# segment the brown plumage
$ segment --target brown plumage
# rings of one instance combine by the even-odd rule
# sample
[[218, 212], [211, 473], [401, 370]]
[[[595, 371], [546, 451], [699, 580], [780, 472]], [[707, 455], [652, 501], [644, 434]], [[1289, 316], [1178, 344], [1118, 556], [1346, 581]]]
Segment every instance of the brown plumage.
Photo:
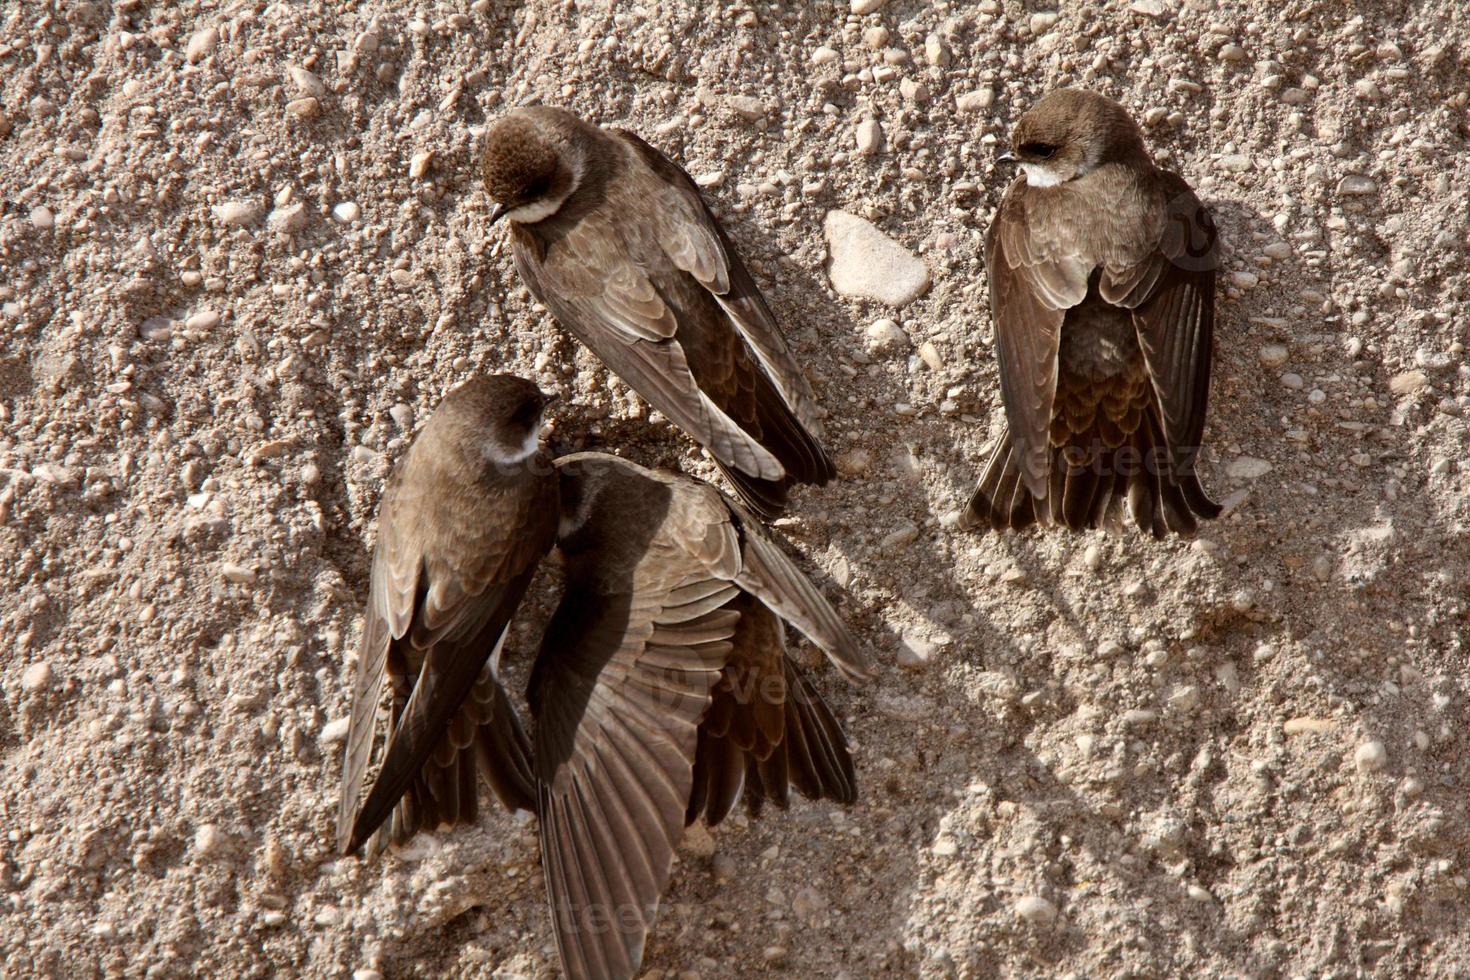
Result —
[[616, 374], [708, 451], [746, 504], [768, 518], [781, 513], [792, 483], [825, 484], [836, 472], [819, 441], [821, 429], [810, 387], [787, 347], [776, 321], [738, 254], [685, 172], [632, 132], [601, 129], [557, 108], [533, 107], [516, 110], [497, 121], [488, 132], [482, 167], [486, 192], [495, 203], [493, 217], [509, 217], [516, 267], [532, 293]]
[[[448, 394], [400, 461], [383, 496], [353, 693], [337, 827], [339, 848], [350, 854], [370, 842], [370, 853], [441, 824], [474, 823], [478, 805], [477, 768], [508, 808], [531, 809], [536, 804], [529, 743], [497, 677], [500, 642], [540, 560], [554, 541], [558, 518], [557, 476], [549, 458], [537, 446], [544, 398], [532, 383], [514, 377], [498, 376], [470, 381]], [[365, 799], [358, 801], [371, 759], [379, 696], [385, 674], [392, 687], [388, 736], [379, 770]]]
[[530, 683], [543, 862], [563, 970], [574, 979], [634, 977], [686, 823], [702, 815], [715, 824], [742, 794], [784, 805], [789, 784], [808, 796], [851, 802], [855, 796], [853, 769], [843, 733], [830, 712], [785, 654], [783, 620], [797, 626], [850, 679], [868, 676], [869, 663], [829, 604], [745, 509], [698, 480], [650, 471], [613, 456], [586, 453], [560, 458], [563, 510], [558, 544], [566, 559], [566, 589], [546, 632]]
[[1220, 508], [1205, 495], [1193, 468], [1204, 430], [1212, 356], [1217, 237], [1210, 215], [1182, 178], [1154, 166], [1137, 127], [1121, 106], [1095, 93], [1066, 88], [1049, 94], [1021, 118], [1012, 136], [1012, 156], [1026, 172], [1010, 185], [986, 236], [986, 260], [1008, 432], [998, 441], [962, 520], [969, 527], [1020, 528], [1038, 521], [1076, 529], [1120, 524], [1125, 507], [1140, 528], [1156, 536], [1193, 533], [1199, 520], [1217, 517]]

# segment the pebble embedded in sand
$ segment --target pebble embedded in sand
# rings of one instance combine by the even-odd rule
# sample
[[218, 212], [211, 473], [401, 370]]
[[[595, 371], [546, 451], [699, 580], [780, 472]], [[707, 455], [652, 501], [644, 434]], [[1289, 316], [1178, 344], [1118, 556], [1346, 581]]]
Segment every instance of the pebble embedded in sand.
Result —
[[1052, 924], [1057, 919], [1058, 909], [1049, 901], [1036, 895], [1027, 895], [1016, 901], [1015, 912], [1018, 917], [1032, 925], [1045, 927]]
[[849, 298], [874, 300], [893, 307], [904, 306], [924, 293], [930, 282], [929, 272], [922, 260], [886, 236], [867, 220], [843, 211], [830, 211], [825, 219], [824, 228], [831, 258], [829, 272], [833, 287], [839, 294]]

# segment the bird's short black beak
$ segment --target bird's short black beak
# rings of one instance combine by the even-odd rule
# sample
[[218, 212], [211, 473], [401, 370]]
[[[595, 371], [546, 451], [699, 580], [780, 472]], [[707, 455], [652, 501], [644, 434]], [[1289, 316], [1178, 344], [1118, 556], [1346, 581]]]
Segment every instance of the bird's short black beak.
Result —
[[489, 224], [493, 225], [505, 215], [506, 209], [501, 203], [494, 203], [491, 208], [489, 220]]
[[1014, 154], [1009, 151], [1005, 151], [996, 157], [995, 164], [1014, 164], [1018, 162]]

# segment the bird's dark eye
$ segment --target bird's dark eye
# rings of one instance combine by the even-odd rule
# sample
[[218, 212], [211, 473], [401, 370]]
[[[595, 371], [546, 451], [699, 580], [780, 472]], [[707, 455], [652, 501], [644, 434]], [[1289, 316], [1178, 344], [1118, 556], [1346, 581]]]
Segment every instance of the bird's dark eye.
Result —
[[522, 190], [522, 199], [528, 201], [534, 201], [546, 194], [550, 185], [550, 176], [543, 176], [534, 179], [524, 186]]
[[1058, 147], [1053, 144], [1038, 142], [1027, 142], [1020, 147], [1021, 155], [1043, 159], [1050, 159], [1057, 151]]
[[523, 429], [528, 429], [535, 425], [541, 412], [540, 406], [534, 403], [529, 402], [519, 406], [512, 416], [512, 424]]

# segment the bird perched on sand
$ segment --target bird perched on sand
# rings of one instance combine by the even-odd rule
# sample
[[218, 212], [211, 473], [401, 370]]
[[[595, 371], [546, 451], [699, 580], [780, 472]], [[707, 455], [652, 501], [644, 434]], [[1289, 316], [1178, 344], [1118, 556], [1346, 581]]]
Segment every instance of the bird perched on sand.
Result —
[[1195, 532], [1198, 520], [1217, 517], [1220, 507], [1207, 497], [1193, 469], [1205, 425], [1212, 356], [1217, 237], [1211, 216], [1183, 179], [1154, 165], [1136, 124], [1120, 105], [1094, 92], [1067, 88], [1048, 93], [1017, 122], [1004, 161], [1015, 161], [1023, 171], [1009, 187], [986, 235], [986, 259], [1007, 431], [996, 445], [961, 521], [969, 527], [1020, 528], [1039, 521], [1077, 529], [1120, 524], [1125, 507], [1139, 527], [1157, 537]]
[[[540, 561], [553, 545], [559, 517], [557, 472], [538, 442], [545, 397], [530, 381], [503, 375], [472, 380], [447, 394], [396, 468], [383, 495], [352, 701], [338, 818], [338, 847], [350, 854], [371, 840], [370, 853], [437, 825], [475, 822], [478, 798], [477, 768], [507, 808], [532, 810], [536, 799], [529, 744], [497, 675], [504, 633]], [[389, 730], [382, 765], [365, 799], [358, 803], [373, 749], [376, 711], [385, 675], [392, 685]]]
[[491, 221], [509, 218], [516, 266], [527, 286], [555, 318], [646, 400], [705, 448], [748, 506], [767, 519], [781, 513], [793, 483], [825, 484], [836, 471], [819, 441], [821, 430], [812, 393], [763, 297], [688, 174], [632, 132], [602, 129], [556, 107], [523, 107], [498, 119], [486, 133], [482, 167], [483, 184], [493, 204]]
[[[614, 456], [586, 452], [550, 462], [537, 440], [544, 398], [529, 381], [499, 376], [466, 384], [446, 397], [397, 467], [384, 494], [351, 710], [338, 822], [339, 847], [347, 853], [403, 842], [419, 830], [475, 821], [478, 768], [507, 807], [536, 811], [556, 939], [566, 974], [576, 979], [634, 977], [685, 826], [699, 818], [717, 825], [743, 797], [753, 812], [766, 802], [785, 808], [792, 787], [809, 798], [854, 802], [855, 770], [842, 727], [787, 652], [785, 628], [789, 622], [820, 648], [849, 680], [868, 677], [871, 664], [833, 608], [747, 509], [700, 480], [648, 470]], [[528, 740], [499, 680], [499, 659], [507, 625], [553, 539], [564, 559], [564, 588], [531, 671], [527, 698], [535, 722]], [[384, 675], [392, 681], [389, 732], [379, 772], [359, 805], [372, 754], [375, 714]]]
[[700, 817], [717, 824], [740, 798], [786, 806], [789, 785], [808, 797], [852, 803], [857, 792], [845, 735], [827, 706], [786, 653], [783, 621], [797, 627], [849, 680], [868, 677], [870, 664], [832, 607], [746, 510], [700, 480], [648, 470], [614, 456], [586, 452], [558, 459], [563, 507], [558, 543], [566, 563], [566, 590], [549, 623], [527, 695], [535, 719], [534, 758], [542, 855], [558, 948], [569, 978], [633, 978], [685, 826]]

